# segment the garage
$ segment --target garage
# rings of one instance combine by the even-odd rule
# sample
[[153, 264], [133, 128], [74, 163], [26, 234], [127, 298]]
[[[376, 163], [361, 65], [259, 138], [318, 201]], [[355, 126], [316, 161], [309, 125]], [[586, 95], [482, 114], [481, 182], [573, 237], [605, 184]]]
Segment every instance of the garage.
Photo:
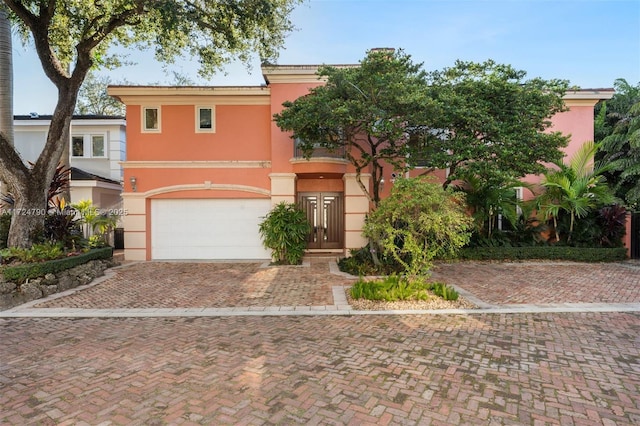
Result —
[[151, 203], [151, 255], [153, 260], [186, 259], [269, 259], [271, 254], [262, 245], [258, 229], [259, 224], [271, 208], [270, 200], [266, 199], [153, 199]]

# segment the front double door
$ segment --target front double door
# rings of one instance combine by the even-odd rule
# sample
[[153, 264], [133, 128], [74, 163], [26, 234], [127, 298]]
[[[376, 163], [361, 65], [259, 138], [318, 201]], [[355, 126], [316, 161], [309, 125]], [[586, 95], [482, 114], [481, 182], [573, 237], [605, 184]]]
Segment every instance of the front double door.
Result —
[[343, 197], [342, 193], [329, 192], [313, 193], [303, 192], [305, 193], [299, 193], [298, 198], [299, 205], [306, 214], [312, 228], [307, 241], [307, 248], [312, 249], [339, 249], [343, 248], [344, 225], [344, 216]]

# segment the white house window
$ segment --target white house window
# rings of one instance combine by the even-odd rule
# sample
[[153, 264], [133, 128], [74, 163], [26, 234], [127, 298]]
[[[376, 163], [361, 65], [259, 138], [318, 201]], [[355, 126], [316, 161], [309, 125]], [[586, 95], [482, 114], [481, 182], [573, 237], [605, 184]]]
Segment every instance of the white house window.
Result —
[[71, 145], [72, 156], [75, 157], [84, 157], [84, 137], [82, 136], [72, 136]]
[[92, 149], [92, 157], [104, 157], [105, 155], [105, 137], [102, 135], [92, 135], [91, 137]]
[[214, 107], [208, 106], [196, 106], [196, 132], [205, 133], [211, 133], [215, 132], [215, 111]]
[[143, 107], [143, 132], [160, 132], [160, 109], [157, 107]]
[[71, 153], [72, 157], [81, 158], [90, 158], [94, 157], [98, 158], [102, 158], [106, 157], [106, 134], [77, 134], [71, 136]]

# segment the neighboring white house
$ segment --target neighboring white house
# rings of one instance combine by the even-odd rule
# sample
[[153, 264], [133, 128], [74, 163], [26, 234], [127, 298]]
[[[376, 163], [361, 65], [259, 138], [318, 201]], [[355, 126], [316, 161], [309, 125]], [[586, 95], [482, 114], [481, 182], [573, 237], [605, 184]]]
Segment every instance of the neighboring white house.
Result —
[[[71, 189], [71, 203], [86, 199], [91, 200], [96, 207], [103, 209], [114, 209], [120, 207], [121, 201], [123, 171], [120, 162], [125, 161], [126, 149], [126, 120], [120, 116], [74, 115], [71, 123], [69, 147], [70, 163], [72, 168]], [[14, 115], [14, 135], [15, 147], [25, 163], [35, 162], [44, 147], [51, 120], [51, 115]]]

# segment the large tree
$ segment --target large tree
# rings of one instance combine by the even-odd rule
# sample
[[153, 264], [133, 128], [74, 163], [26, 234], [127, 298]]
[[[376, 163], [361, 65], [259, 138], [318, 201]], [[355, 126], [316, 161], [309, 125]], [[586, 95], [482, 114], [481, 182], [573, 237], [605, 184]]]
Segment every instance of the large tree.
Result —
[[125, 106], [115, 98], [108, 95], [107, 88], [113, 82], [109, 76], [97, 75], [93, 73], [89, 73], [86, 78], [79, 92], [76, 108], [76, 113], [83, 115], [98, 115], [121, 116], [125, 116]]
[[11, 11], [11, 18], [25, 41], [32, 41], [46, 75], [57, 88], [58, 97], [46, 143], [40, 156], [32, 168], [26, 167], [5, 136], [0, 135], [0, 173], [14, 191], [16, 212], [13, 216], [9, 238], [9, 246], [30, 246], [31, 235], [43, 222], [43, 216], [37, 214], [46, 209], [46, 196], [48, 187], [65, 147], [69, 142], [69, 127], [79, 91], [90, 69], [119, 65], [118, 57], [109, 55], [109, 48], [115, 46], [153, 48], [158, 60], [170, 63], [183, 56], [199, 58], [201, 75], [210, 75], [234, 57], [247, 62], [255, 51], [265, 60], [274, 58], [286, 34], [292, 27], [289, 17], [292, 8], [299, 0], [104, 0], [0, 0]]
[[442, 107], [435, 126], [424, 127], [421, 137], [414, 137], [413, 156], [420, 160], [421, 165], [435, 169], [447, 169], [449, 173], [444, 186], [448, 186], [452, 181], [472, 176], [481, 178], [488, 183], [497, 184], [507, 178], [520, 178], [530, 173], [537, 174], [545, 171], [543, 162], [559, 161], [563, 155], [559, 148], [567, 145], [569, 139], [558, 132], [548, 132], [551, 116], [565, 109], [563, 97], [568, 85], [567, 81], [536, 78], [525, 80], [526, 72], [490, 60], [483, 63], [457, 61], [454, 67], [429, 73], [429, 94]]
[[[425, 73], [419, 64], [414, 64], [409, 56], [401, 50], [383, 49], [372, 49], [358, 66], [350, 67], [323, 66], [318, 71], [319, 78], [326, 78], [326, 84], [312, 89], [308, 95], [284, 103], [285, 109], [275, 116], [276, 123], [283, 130], [290, 131], [307, 157], [311, 155], [314, 149], [320, 147], [330, 150], [344, 150], [347, 159], [355, 166], [357, 181], [364, 192], [375, 206], [380, 200], [380, 184], [383, 174], [383, 167], [387, 163], [401, 169], [406, 167], [405, 157], [408, 134], [419, 125], [428, 124], [428, 120], [435, 115], [435, 106], [429, 97]], [[366, 186], [361, 179], [363, 173], [372, 173], [372, 189]]]

